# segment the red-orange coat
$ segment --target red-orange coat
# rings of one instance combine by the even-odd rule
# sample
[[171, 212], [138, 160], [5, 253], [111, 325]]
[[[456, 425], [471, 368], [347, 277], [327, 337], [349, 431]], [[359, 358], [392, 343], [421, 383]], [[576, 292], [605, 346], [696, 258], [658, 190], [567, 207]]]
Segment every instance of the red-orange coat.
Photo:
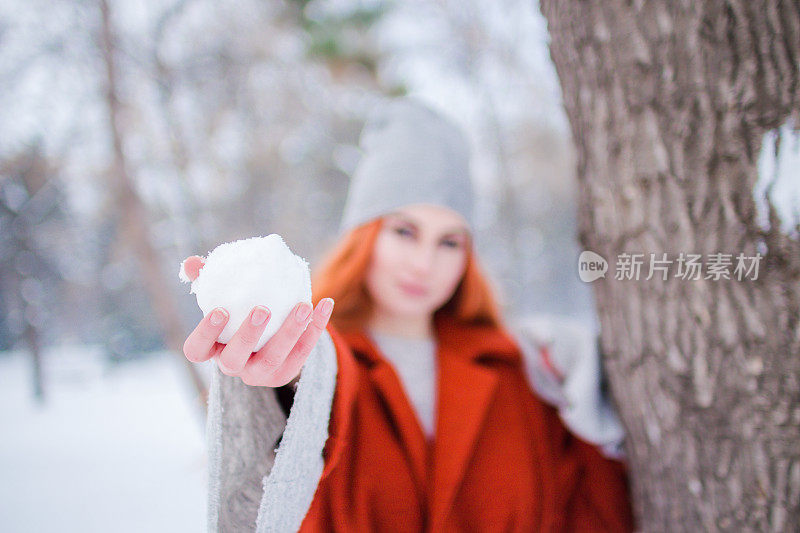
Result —
[[632, 531], [633, 525], [624, 464], [602, 456], [596, 448], [569, 433], [552, 407], [544, 403], [532, 391], [523, 370], [522, 356], [514, 340], [501, 328], [466, 326], [449, 317], [437, 317], [438, 410], [434, 442], [428, 442], [397, 376], [379, 350], [363, 332], [343, 334], [328, 326], [337, 351], [338, 372], [328, 436], [324, 451], [325, 466], [310, 507], [299, 531], [484, 532], [505, 531]]

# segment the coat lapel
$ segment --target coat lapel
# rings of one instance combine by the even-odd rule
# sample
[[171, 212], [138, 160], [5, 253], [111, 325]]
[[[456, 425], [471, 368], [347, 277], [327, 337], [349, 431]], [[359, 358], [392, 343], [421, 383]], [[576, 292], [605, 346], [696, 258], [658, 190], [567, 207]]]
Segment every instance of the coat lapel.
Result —
[[445, 350], [440, 361], [440, 399], [438, 404], [437, 433], [434, 441], [433, 482], [431, 516], [431, 531], [441, 530], [441, 523], [446, 517], [461, 483], [467, 463], [472, 454], [475, 441], [484, 422], [487, 410], [498, 387], [499, 378], [494, 370], [481, 366], [475, 362], [456, 357]]
[[378, 394], [387, 407], [386, 411], [402, 445], [404, 452], [411, 467], [420, 502], [425, 502], [427, 497], [427, 476], [426, 472], [427, 444], [426, 438], [406, 395], [399, 377], [380, 352], [377, 346], [362, 331], [351, 335], [349, 342], [358, 356], [368, 362], [368, 374]]
[[420, 502], [426, 502], [426, 466], [427, 448], [426, 439], [411, 407], [408, 402], [399, 380], [394, 371], [388, 364], [384, 363], [375, 366], [372, 372], [372, 378], [379, 392], [390, 407], [388, 411], [393, 420], [394, 426], [398, 431], [408, 461], [411, 466]]
[[496, 369], [486, 364], [486, 359], [498, 359], [512, 362], [519, 361], [519, 354], [513, 342], [500, 328], [461, 325], [447, 315], [436, 318], [439, 343], [439, 371], [437, 429], [434, 450], [431, 520], [429, 524], [431, 532], [441, 530], [453, 504], [470, 459], [475, 452], [475, 443], [485, 423], [489, 409], [500, 385], [500, 379]]
[[347, 340], [354, 350], [370, 361], [372, 379], [384, 400], [391, 407], [390, 414], [406, 449], [423, 501], [427, 496], [430, 507], [429, 531], [440, 530], [452, 506], [493, 399], [499, 387], [500, 378], [494, 368], [485, 364], [482, 356], [519, 364], [520, 357], [517, 347], [504, 330], [487, 326], [469, 326], [443, 314], [436, 317], [438, 371], [436, 429], [433, 446], [432, 487], [428, 487], [427, 456], [428, 445], [415, 414], [406, 397], [399, 378], [367, 335], [362, 332], [352, 333]]

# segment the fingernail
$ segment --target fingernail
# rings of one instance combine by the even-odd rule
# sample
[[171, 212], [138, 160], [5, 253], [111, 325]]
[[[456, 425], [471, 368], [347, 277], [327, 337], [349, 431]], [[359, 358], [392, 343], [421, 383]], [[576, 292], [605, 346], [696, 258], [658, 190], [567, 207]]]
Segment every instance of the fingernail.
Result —
[[251, 316], [251, 324], [258, 326], [262, 324], [266, 319], [268, 315], [268, 311], [265, 307], [261, 306], [257, 306], [253, 312]]
[[323, 300], [322, 307], [322, 312], [327, 315], [330, 314], [333, 308], [333, 304], [334, 304], [333, 300], [329, 298], [327, 298]]
[[216, 308], [212, 313], [210, 319], [210, 323], [214, 326], [218, 326], [222, 324], [226, 321], [228, 316], [225, 310], [221, 308]]
[[312, 310], [311, 306], [307, 303], [303, 302], [297, 309], [295, 315], [297, 320], [301, 322], [305, 322], [308, 318]]

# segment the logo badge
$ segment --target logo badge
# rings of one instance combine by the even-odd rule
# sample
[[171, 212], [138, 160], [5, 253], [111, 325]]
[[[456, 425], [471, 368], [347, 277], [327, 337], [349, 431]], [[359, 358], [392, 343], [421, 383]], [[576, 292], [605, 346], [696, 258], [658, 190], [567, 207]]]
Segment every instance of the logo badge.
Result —
[[584, 282], [592, 282], [601, 277], [605, 278], [605, 274], [608, 269], [608, 263], [603, 257], [596, 253], [588, 250], [581, 253], [578, 260], [578, 272], [580, 279]]

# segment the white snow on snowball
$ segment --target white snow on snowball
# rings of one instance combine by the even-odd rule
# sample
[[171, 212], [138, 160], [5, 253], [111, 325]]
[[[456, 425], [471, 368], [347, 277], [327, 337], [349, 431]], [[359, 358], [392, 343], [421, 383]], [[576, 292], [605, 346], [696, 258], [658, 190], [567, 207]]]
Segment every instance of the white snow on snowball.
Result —
[[[191, 292], [196, 295], [198, 305], [206, 316], [217, 307], [223, 307], [229, 314], [229, 320], [217, 340], [221, 343], [228, 343], [256, 305], [266, 306], [271, 312], [267, 326], [253, 350], [258, 351], [279, 328], [295, 306], [302, 301], [311, 304], [311, 283], [308, 263], [290, 250], [280, 235], [274, 233], [264, 237], [255, 237], [221, 244], [208, 254], [197, 278], [191, 282]], [[190, 281], [184, 270], [182, 262], [178, 277], [184, 282]]]

